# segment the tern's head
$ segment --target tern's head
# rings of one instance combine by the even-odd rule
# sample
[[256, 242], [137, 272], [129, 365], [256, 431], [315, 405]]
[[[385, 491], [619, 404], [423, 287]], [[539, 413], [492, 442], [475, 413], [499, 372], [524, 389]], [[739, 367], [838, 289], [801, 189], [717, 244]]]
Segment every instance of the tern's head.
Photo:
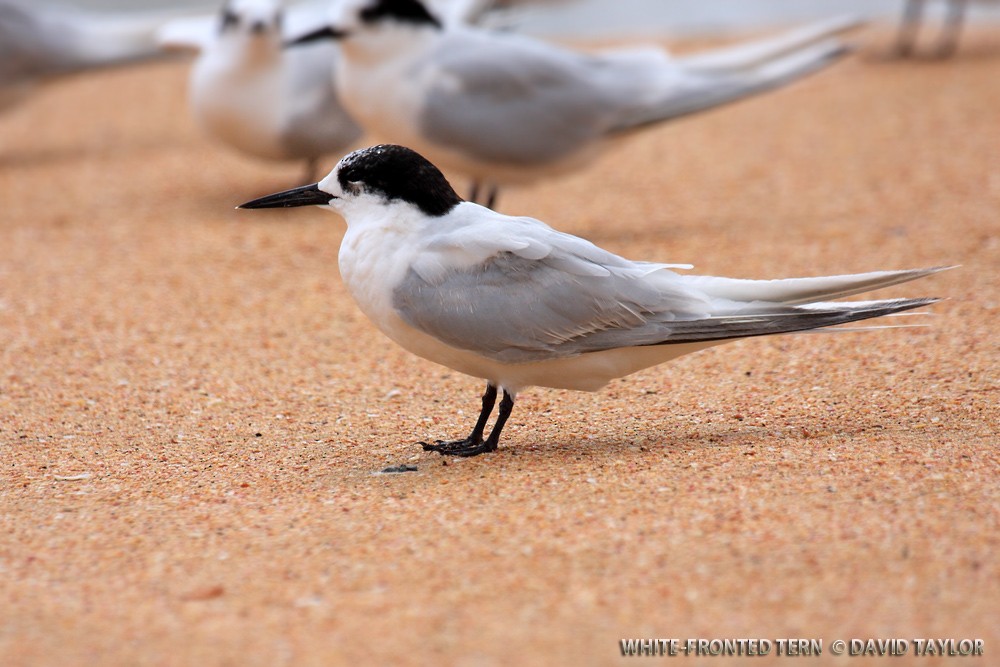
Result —
[[239, 208], [265, 208], [294, 207], [312, 205], [329, 206], [349, 219], [353, 214], [363, 214], [376, 208], [401, 205], [417, 209], [425, 216], [436, 217], [445, 215], [462, 201], [441, 172], [433, 164], [411, 149], [396, 145], [385, 144], [355, 151], [344, 157], [330, 174], [318, 183], [274, 194], [242, 204]]
[[280, 39], [283, 19], [283, 11], [281, 3], [276, 0], [226, 0], [220, 14], [219, 33], [222, 38], [260, 38], [276, 36]]
[[386, 31], [396, 34], [402, 29], [410, 31], [440, 31], [443, 26], [442, 21], [420, 0], [343, 0], [336, 3], [332, 18], [332, 24], [301, 36], [294, 40], [291, 44], [302, 44], [324, 39], [332, 39], [343, 40], [359, 34]]
[[441, 22], [428, 8], [426, 4], [420, 0], [345, 0], [338, 4], [334, 14], [334, 23], [343, 30], [350, 31], [365, 27], [373, 27], [396, 24], [413, 27], [441, 28]]

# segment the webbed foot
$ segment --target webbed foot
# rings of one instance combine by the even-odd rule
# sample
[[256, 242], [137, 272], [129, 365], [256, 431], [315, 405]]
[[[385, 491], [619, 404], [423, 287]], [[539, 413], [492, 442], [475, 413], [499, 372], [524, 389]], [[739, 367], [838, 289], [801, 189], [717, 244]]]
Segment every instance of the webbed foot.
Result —
[[477, 440], [469, 438], [452, 441], [445, 441], [437, 440], [434, 445], [424, 442], [419, 442], [425, 451], [434, 451], [446, 456], [450, 456], [471, 457], [497, 450], [496, 444], [489, 441]]

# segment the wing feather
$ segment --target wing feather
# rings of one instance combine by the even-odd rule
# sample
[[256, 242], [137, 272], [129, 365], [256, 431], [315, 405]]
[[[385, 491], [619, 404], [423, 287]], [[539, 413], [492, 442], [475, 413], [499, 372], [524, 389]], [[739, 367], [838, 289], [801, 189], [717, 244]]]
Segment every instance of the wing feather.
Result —
[[[529, 243], [525, 250], [505, 248], [466, 268], [455, 269], [456, 262], [431, 258], [445, 250], [424, 254], [393, 292], [393, 307], [408, 324], [454, 347], [471, 350], [495, 360], [512, 363], [576, 355], [594, 348], [586, 340], [600, 331], [636, 331], [654, 321], [693, 320], [709, 315], [709, 301], [683, 286], [680, 277], [666, 269], [655, 269], [665, 274], [651, 281], [649, 264], [631, 262], [600, 249], [586, 241], [546, 229], [551, 238], [549, 243]], [[535, 251], [547, 245], [547, 255], [538, 258]]]
[[531, 218], [488, 217], [480, 207], [470, 206], [447, 228], [433, 236], [393, 293], [393, 306], [401, 318], [411, 326], [455, 348], [468, 350], [502, 363], [521, 363], [562, 358], [626, 347], [707, 342], [816, 329], [899, 313], [935, 302], [933, 298], [860, 301], [835, 303], [831, 300], [920, 278], [942, 269], [888, 271], [842, 276], [756, 281], [676, 274], [668, 265], [629, 261], [578, 237], [563, 234]]

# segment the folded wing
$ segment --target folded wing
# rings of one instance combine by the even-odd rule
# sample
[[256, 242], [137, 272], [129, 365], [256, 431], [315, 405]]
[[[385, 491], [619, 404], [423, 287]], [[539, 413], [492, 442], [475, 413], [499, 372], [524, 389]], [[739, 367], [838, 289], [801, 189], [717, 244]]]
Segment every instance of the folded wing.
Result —
[[394, 307], [407, 324], [454, 347], [469, 350], [503, 363], [522, 363], [626, 347], [714, 341], [815, 329], [893, 314], [934, 303], [934, 298], [903, 299], [834, 303], [827, 300], [892, 285], [924, 276], [942, 269], [931, 269], [777, 281], [748, 281], [680, 275], [658, 265], [630, 262], [579, 239], [552, 232], [545, 244], [527, 244], [523, 250], [510, 247], [468, 267], [422, 271], [412, 269], [394, 291]]

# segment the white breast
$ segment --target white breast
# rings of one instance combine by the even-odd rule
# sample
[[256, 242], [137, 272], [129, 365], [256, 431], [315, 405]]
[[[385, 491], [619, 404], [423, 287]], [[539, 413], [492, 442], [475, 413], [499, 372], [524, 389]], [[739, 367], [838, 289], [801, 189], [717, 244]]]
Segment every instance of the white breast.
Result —
[[405, 349], [421, 357], [469, 375], [497, 382], [501, 365], [468, 351], [456, 349], [408, 325], [398, 314], [393, 302], [393, 290], [404, 278], [422, 249], [426, 238], [421, 232], [428, 220], [407, 205], [373, 202], [369, 204], [354, 202], [353, 207], [366, 206], [366, 212], [349, 215], [350, 222], [339, 251], [340, 272], [348, 290], [366, 316], [386, 335]]
[[239, 61], [239, 55], [228, 49], [221, 49], [201, 56], [193, 68], [190, 85], [190, 103], [195, 117], [207, 132], [220, 140], [241, 150], [260, 157], [279, 159], [286, 157], [280, 138], [283, 121], [283, 87], [280, 64], [280, 52], [273, 63], [262, 59], [248, 63]]

